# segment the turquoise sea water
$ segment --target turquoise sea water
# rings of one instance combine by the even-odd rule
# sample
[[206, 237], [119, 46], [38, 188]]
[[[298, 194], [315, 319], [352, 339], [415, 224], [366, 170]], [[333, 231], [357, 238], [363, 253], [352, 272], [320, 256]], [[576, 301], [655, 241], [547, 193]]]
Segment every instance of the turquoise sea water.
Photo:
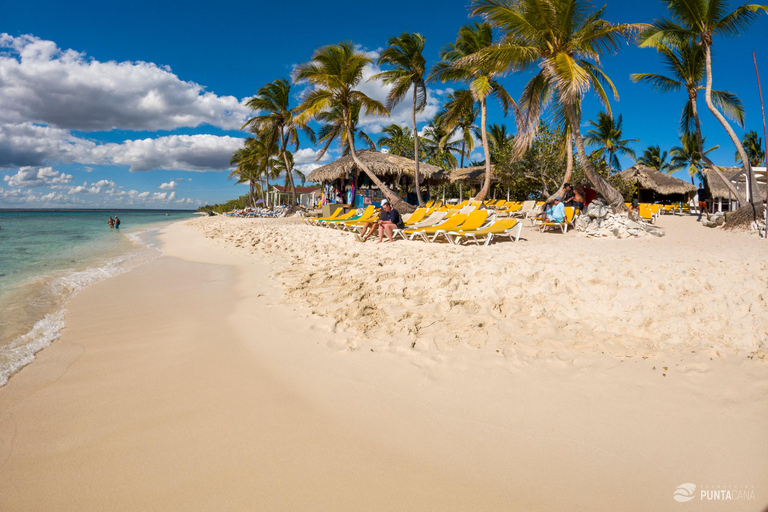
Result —
[[[128, 211], [105, 212], [99, 211], [0, 211], [0, 386], [17, 370], [32, 361], [35, 353], [55, 340], [64, 326], [64, 311], [67, 301], [76, 293], [90, 284], [125, 271], [160, 254], [146, 242], [146, 235], [168, 223], [193, 216], [190, 212]], [[106, 221], [115, 214], [121, 219], [120, 229], [110, 229]]]

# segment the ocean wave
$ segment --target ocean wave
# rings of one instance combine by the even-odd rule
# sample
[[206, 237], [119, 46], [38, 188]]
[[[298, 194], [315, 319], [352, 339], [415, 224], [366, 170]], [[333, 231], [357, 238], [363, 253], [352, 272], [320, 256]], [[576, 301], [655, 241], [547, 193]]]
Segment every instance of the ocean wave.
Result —
[[[156, 250], [150, 251], [142, 250], [115, 257], [99, 265], [83, 270], [74, 270], [51, 278], [45, 286], [45, 293], [50, 293], [62, 298], [59, 309], [48, 313], [34, 324], [30, 331], [18, 337], [5, 346], [0, 346], [0, 386], [4, 386], [12, 375], [33, 361], [36, 353], [45, 348], [60, 337], [62, 330], [65, 326], [64, 317], [69, 300], [88, 286], [131, 270], [140, 264], [158, 257], [160, 253]], [[141, 244], [146, 248], [152, 248], [148, 245]]]

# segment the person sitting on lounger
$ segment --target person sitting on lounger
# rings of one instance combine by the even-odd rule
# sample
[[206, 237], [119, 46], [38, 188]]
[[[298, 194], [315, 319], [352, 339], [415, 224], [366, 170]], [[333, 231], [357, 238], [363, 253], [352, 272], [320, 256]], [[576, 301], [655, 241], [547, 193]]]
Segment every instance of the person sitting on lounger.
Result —
[[397, 228], [402, 228], [403, 223], [400, 215], [398, 211], [392, 207], [388, 200], [384, 199], [381, 203], [381, 212], [379, 216], [378, 226], [379, 238], [377, 243], [381, 243], [383, 240], [385, 231], [390, 242], [393, 242], [393, 230]]
[[553, 222], [560, 223], [564, 221], [565, 217], [565, 208], [562, 202], [560, 197], [555, 197], [553, 205], [547, 205], [542, 216], [542, 222]]

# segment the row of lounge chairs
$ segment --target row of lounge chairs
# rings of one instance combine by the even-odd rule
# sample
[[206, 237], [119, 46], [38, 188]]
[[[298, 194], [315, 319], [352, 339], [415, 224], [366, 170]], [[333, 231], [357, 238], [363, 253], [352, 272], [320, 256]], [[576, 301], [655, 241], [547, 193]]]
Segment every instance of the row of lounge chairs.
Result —
[[[440, 203], [434, 202], [429, 206], [419, 208], [412, 214], [403, 216], [404, 225], [403, 229], [394, 229], [393, 238], [401, 237], [406, 240], [420, 239], [426, 242], [437, 242], [442, 236], [447, 242], [458, 245], [463, 241], [471, 241], [478, 245], [482, 242], [486, 247], [493, 239], [505, 237], [517, 241], [521, 233], [522, 225], [518, 219], [509, 218], [498, 219], [494, 211], [487, 209], [478, 209], [477, 205], [463, 204], [452, 206], [444, 206]], [[365, 210], [360, 211], [352, 210], [344, 215], [339, 208], [332, 216], [316, 219], [304, 219], [307, 224], [355, 232], [359, 235], [366, 223], [378, 221], [378, 210], [369, 205]]]

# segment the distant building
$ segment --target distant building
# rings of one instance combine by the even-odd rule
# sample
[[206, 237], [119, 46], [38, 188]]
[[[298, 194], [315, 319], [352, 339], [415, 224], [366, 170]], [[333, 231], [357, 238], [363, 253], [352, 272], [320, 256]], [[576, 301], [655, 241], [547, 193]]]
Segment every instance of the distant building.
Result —
[[[705, 169], [705, 188], [707, 192], [707, 199], [711, 201], [712, 205], [712, 210], [721, 211], [733, 211], [739, 208], [738, 202], [728, 187], [716, 173], [709, 169]], [[746, 177], [743, 167], [740, 166], [736, 167], [720, 167], [723, 174], [735, 187], [743, 196], [746, 196]], [[757, 190], [755, 193], [755, 198], [765, 201], [766, 197], [766, 167], [752, 167], [753, 172], [757, 181]]]
[[[296, 194], [299, 204], [306, 207], [314, 207], [320, 199], [322, 194], [322, 189], [318, 187], [296, 187]], [[272, 185], [271, 184], [269, 193], [272, 194], [272, 202], [277, 205], [284, 204], [290, 204], [291, 192], [290, 187], [286, 186]]]

